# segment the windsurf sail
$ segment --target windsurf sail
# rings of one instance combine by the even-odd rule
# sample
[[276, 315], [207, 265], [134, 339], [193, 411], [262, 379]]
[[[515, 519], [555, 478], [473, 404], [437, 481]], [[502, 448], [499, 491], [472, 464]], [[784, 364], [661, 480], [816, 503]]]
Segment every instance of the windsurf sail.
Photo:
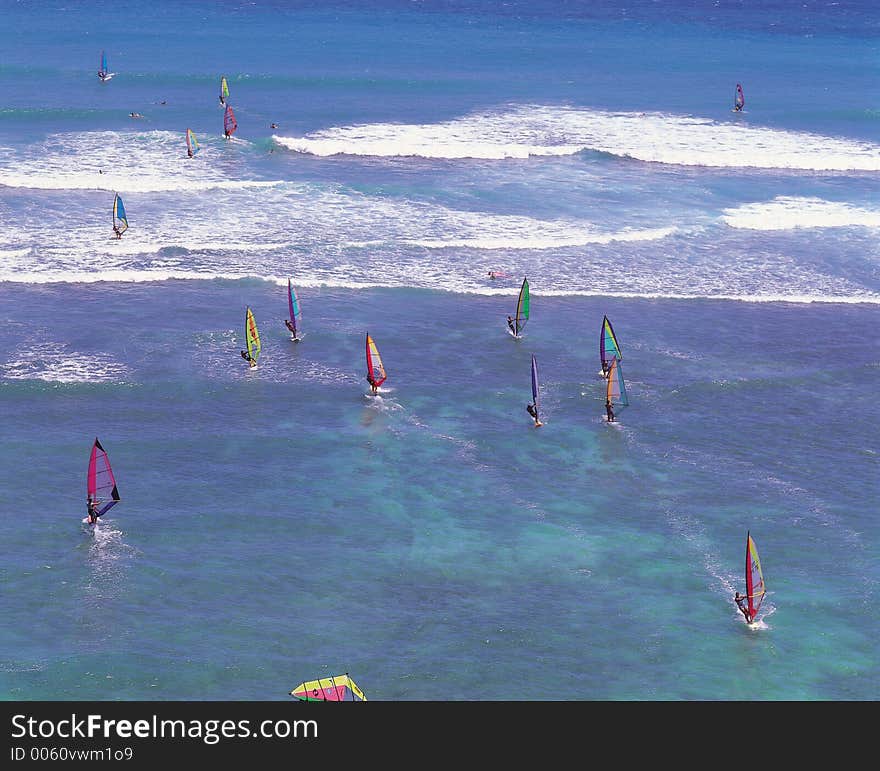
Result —
[[297, 295], [290, 279], [288, 279], [288, 296], [289, 310], [288, 327], [295, 339], [298, 335], [299, 323], [301, 316], [301, 311]]
[[532, 353], [531, 362], [531, 382], [533, 399], [533, 403], [535, 410], [535, 419], [539, 421], [539, 390], [538, 369], [535, 355]]
[[193, 157], [199, 151], [200, 147], [196, 137], [190, 128], [186, 128], [186, 139], [187, 149], [189, 157]]
[[366, 339], [366, 361], [368, 373], [366, 378], [370, 384], [376, 387], [380, 386], [386, 379], [387, 375], [378, 350], [371, 336], [367, 332]]
[[114, 475], [106, 452], [96, 436], [90, 455], [87, 473], [87, 491], [88, 501], [93, 504], [97, 515], [101, 516], [117, 503], [120, 499]]
[[238, 125], [233, 111], [231, 105], [227, 104], [224, 116], [224, 133], [227, 138], [231, 136], [237, 129]]
[[246, 312], [246, 316], [245, 331], [247, 350], [253, 362], [256, 363], [259, 357], [261, 350], [261, 342], [254, 316], [252, 311], [248, 305]]
[[606, 390], [606, 398], [614, 407], [623, 407], [628, 406], [628, 399], [624, 380], [619, 359], [612, 358], [609, 369]]
[[128, 229], [129, 225], [123, 202], [118, 193], [116, 193], [114, 198], [113, 207], [113, 224], [114, 230], [119, 236]]
[[229, 96], [229, 92], [227, 80], [225, 76], [222, 76], [220, 82], [220, 94], [219, 99], [221, 104], [225, 104]]
[[304, 701], [364, 701], [368, 699], [348, 674], [338, 676], [321, 678], [303, 682], [290, 691], [290, 695]]
[[744, 106], [744, 97], [743, 90], [741, 84], [737, 83], [736, 85], [735, 98], [734, 110], [739, 111], [743, 110]]
[[519, 294], [516, 308], [515, 323], [515, 334], [519, 335], [524, 327], [529, 318], [530, 302], [529, 284], [526, 277], [524, 279]]
[[755, 619], [765, 594], [765, 586], [760, 561], [755, 544], [749, 533], [747, 534], [745, 574], [746, 582], [746, 591], [748, 603], [749, 624]]
[[620, 348], [611, 323], [606, 316], [603, 316], [602, 326], [600, 336], [600, 356], [603, 372], [607, 372], [610, 363], [613, 358], [622, 359]]

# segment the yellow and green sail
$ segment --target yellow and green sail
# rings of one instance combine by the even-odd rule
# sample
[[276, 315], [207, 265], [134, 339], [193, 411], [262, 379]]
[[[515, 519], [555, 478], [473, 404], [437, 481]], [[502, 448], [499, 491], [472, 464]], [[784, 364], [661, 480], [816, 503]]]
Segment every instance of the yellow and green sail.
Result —
[[518, 298], [516, 310], [515, 323], [515, 334], [519, 335], [524, 327], [529, 318], [530, 308], [530, 293], [528, 279], [524, 278]]
[[256, 363], [259, 357], [261, 349], [260, 337], [253, 313], [249, 306], [247, 307], [246, 314], [246, 321], [245, 330], [247, 349], [252, 361]]
[[603, 372], [607, 371], [612, 359], [616, 358], [619, 360], [623, 359], [617, 339], [610, 321], [607, 316], [603, 316], [602, 328], [600, 335], [600, 356]]

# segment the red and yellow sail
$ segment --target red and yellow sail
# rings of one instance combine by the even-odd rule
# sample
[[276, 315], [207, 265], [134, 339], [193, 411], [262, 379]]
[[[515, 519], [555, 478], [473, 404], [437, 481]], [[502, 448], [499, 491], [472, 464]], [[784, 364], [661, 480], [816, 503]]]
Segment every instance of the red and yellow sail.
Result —
[[765, 594], [765, 588], [759, 556], [754, 542], [749, 533], [747, 537], [745, 572], [746, 582], [746, 591], [750, 624], [755, 619]]
[[367, 379], [373, 387], [378, 387], [386, 380], [387, 375], [378, 350], [371, 336], [367, 332], [366, 339], [366, 351]]

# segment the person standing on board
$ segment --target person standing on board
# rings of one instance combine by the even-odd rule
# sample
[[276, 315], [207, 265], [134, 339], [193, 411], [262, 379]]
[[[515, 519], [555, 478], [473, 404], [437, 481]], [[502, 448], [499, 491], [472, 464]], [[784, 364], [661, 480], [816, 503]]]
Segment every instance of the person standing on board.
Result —
[[747, 622], [747, 623], [751, 623], [748, 609], [745, 604], [747, 598], [736, 591], [735, 595], [734, 600], [738, 608], [743, 614]]
[[122, 235], [122, 231], [115, 225], [114, 224], [113, 229], [114, 233], [117, 240], [121, 239]]
[[378, 386], [369, 374], [366, 378], [370, 385], [372, 394], [374, 395], [378, 394]]
[[607, 422], [615, 422], [615, 417], [612, 404], [610, 400], [606, 399], [605, 407], [606, 409]]
[[91, 497], [88, 497], [87, 502], [87, 516], [89, 524], [96, 524], [98, 519], [97, 508], [97, 503], [93, 501]]
[[256, 366], [256, 362], [249, 352], [245, 350], [241, 350], [240, 353], [243, 359], [247, 361], [250, 367], [252, 368]]
[[543, 425], [539, 419], [537, 409], [534, 403], [529, 403], [526, 408], [528, 412], [534, 420], [536, 428]]
[[510, 330], [514, 335], [516, 335], [516, 331], [515, 324], [513, 319], [509, 314], [507, 317], [507, 323]]

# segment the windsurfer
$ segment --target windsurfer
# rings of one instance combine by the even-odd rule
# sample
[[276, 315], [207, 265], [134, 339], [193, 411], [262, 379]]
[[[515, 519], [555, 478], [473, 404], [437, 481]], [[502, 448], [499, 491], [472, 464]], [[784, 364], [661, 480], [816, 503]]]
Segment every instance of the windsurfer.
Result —
[[529, 403], [526, 408], [528, 412], [533, 418], [536, 426], [543, 425], [539, 419], [537, 409], [533, 403]]
[[121, 239], [122, 235], [122, 231], [115, 225], [114, 224], [113, 229], [116, 239]]
[[130, 112], [130, 117], [133, 118], [143, 118], [143, 117], [140, 113], [136, 112]]
[[507, 317], [507, 324], [511, 332], [515, 335], [516, 335], [516, 329], [515, 324], [513, 319], [509, 314]]
[[748, 609], [745, 604], [747, 598], [736, 591], [735, 595], [734, 600], [737, 605], [738, 609], [742, 612], [747, 622], [747, 623], [751, 623]]
[[240, 353], [243, 359], [247, 361], [250, 367], [256, 367], [256, 362], [249, 352], [245, 350], [241, 350]]
[[296, 329], [295, 328], [289, 319], [285, 319], [284, 322], [286, 326], [293, 335], [297, 334], [296, 333]]
[[372, 394], [378, 394], [378, 386], [371, 376], [368, 375], [366, 378], [370, 385]]
[[90, 496], [87, 500], [87, 518], [89, 524], [96, 524], [98, 519], [97, 508], [97, 502], [92, 500]]
[[606, 399], [605, 408], [606, 408], [607, 422], [615, 422], [615, 417], [612, 404], [610, 399]]

